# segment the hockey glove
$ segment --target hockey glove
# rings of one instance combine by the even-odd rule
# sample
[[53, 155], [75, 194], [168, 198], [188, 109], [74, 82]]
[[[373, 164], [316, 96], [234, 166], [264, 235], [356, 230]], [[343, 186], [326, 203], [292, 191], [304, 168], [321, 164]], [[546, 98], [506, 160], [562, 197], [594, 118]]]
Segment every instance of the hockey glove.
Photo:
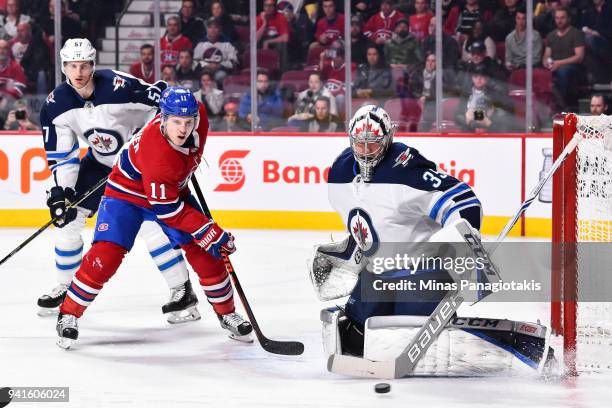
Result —
[[217, 258], [222, 258], [222, 251], [229, 255], [236, 251], [233, 235], [220, 228], [217, 223], [209, 222], [200, 233], [196, 234], [195, 239], [196, 244], [197, 244], [204, 249], [211, 255]]
[[53, 219], [58, 218], [53, 224], [57, 227], [62, 228], [72, 221], [76, 219], [77, 213], [77, 208], [67, 208], [65, 207], [75, 200], [75, 191], [70, 188], [63, 188], [59, 186], [54, 186], [48, 192], [47, 201], [47, 205], [50, 209], [51, 218]]

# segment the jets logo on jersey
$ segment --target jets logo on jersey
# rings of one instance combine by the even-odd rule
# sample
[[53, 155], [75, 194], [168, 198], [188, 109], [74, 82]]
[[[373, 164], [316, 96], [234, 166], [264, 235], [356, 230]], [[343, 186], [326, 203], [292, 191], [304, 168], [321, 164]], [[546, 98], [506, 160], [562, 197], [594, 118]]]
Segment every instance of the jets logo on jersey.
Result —
[[379, 242], [378, 235], [375, 230], [369, 214], [361, 208], [353, 208], [348, 215], [348, 228], [350, 233], [357, 243], [359, 247], [363, 252], [366, 257], [373, 255], [377, 250], [379, 246]]
[[395, 159], [395, 163], [392, 167], [396, 167], [400, 165], [403, 167], [405, 167], [413, 156], [410, 152], [410, 148], [408, 148], [403, 152]]
[[113, 87], [114, 87], [113, 91], [117, 91], [120, 88], [124, 88], [126, 84], [126, 80], [118, 76], [115, 76], [113, 79]]
[[103, 156], [111, 156], [116, 154], [122, 146], [123, 142], [119, 133], [115, 131], [107, 129], [97, 129], [95, 128], [87, 130], [84, 134], [85, 137], [89, 142], [92, 148], [98, 153]]
[[51, 94], [50, 92], [46, 99], [46, 103], [49, 104], [51, 103], [55, 103], [54, 94], [52, 91]]

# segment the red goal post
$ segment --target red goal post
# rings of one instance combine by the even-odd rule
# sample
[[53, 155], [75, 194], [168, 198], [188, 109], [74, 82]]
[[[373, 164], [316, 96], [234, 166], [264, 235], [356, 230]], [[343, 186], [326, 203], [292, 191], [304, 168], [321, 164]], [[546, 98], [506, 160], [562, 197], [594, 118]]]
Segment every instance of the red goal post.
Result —
[[581, 288], [591, 285], [596, 277], [585, 272], [589, 266], [580, 262], [587, 262], [587, 257], [582, 257], [581, 242], [612, 242], [612, 150], [610, 140], [612, 136], [612, 118], [604, 116], [583, 116], [569, 114], [555, 118], [553, 125], [553, 158], [557, 158], [578, 132], [581, 141], [553, 177], [552, 240], [551, 325], [554, 334], [563, 336], [564, 362], [568, 374], [574, 375], [579, 372], [612, 370], [612, 309], [609, 302], [580, 298], [589, 296], [581, 292]]

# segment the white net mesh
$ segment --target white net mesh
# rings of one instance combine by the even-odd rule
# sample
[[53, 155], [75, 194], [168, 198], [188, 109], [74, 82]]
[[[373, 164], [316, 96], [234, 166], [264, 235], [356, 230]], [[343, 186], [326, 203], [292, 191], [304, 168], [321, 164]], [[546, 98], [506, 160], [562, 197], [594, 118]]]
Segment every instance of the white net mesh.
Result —
[[612, 117], [602, 116], [578, 116], [577, 131], [583, 137], [577, 148], [576, 190], [577, 198], [576, 239], [578, 243], [576, 280], [578, 290], [576, 324], [577, 333], [576, 344], [576, 366], [579, 371], [599, 371], [612, 369], [612, 304], [606, 301], [612, 298], [612, 269], [609, 244], [595, 244], [612, 242]]

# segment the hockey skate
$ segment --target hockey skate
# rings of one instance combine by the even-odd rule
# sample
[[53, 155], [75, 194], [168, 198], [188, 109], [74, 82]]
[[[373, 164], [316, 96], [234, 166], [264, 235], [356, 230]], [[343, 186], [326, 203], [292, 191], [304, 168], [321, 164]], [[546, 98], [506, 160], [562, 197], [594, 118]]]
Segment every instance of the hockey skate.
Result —
[[57, 345], [61, 348], [68, 350], [77, 339], [78, 337], [78, 318], [72, 315], [59, 313], [56, 328], [58, 335]]
[[62, 304], [67, 293], [68, 284], [60, 284], [52, 289], [51, 293], [42, 295], [37, 302], [39, 309], [37, 313], [39, 316], [44, 317], [57, 314], [59, 306]]
[[200, 320], [201, 316], [196, 306], [199, 303], [197, 297], [192, 288], [191, 282], [188, 279], [185, 283], [172, 289], [171, 296], [169, 302], [162, 306], [162, 312], [166, 315], [168, 323], [173, 324], [177, 324]]
[[233, 339], [240, 341], [250, 343], [254, 341], [251, 335], [252, 327], [250, 323], [244, 319], [236, 312], [232, 312], [224, 315], [217, 315], [219, 319], [222, 328], [228, 331], [228, 336]]

